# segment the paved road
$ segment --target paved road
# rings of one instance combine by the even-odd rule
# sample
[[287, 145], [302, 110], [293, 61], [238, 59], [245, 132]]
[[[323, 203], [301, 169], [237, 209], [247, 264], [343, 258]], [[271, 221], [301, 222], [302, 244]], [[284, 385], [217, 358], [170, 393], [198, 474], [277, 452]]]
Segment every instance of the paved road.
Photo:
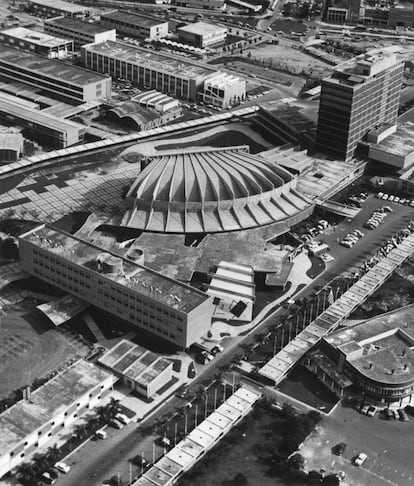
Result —
[[[62, 476], [57, 483], [58, 486], [90, 486], [101, 485], [103, 481], [119, 473], [124, 480], [129, 480], [130, 466], [127, 459], [139, 453], [144, 452], [147, 458], [152, 459], [153, 439], [157, 437], [147, 431], [154, 425], [155, 417], [142, 422], [139, 427], [135, 424], [131, 425], [119, 432], [111, 431], [110, 436], [106, 441], [96, 442], [90, 442], [70, 458], [69, 463], [75, 463], [69, 476]], [[410, 208], [389, 203], [394, 209], [393, 213], [387, 217], [384, 224], [375, 231], [362, 230], [366, 233], [366, 237], [351, 249], [345, 249], [336, 243], [337, 236], [345, 234], [351, 229], [360, 228], [375, 208], [385, 204], [371, 196], [362, 210], [351, 223], [345, 222], [337, 226], [336, 231], [332, 231], [322, 238], [331, 245], [332, 253], [335, 257], [335, 261], [331, 263], [327, 271], [314, 280], [298, 297], [305, 297], [312, 294], [316, 285], [324, 285], [342, 272], [348, 271], [350, 267], [357, 266], [380, 244], [397, 231], [414, 216], [414, 211]], [[225, 354], [219, 355], [192, 384], [193, 390], [202, 383], [207, 383], [213, 379], [214, 375], [220, 368], [228, 366], [240, 344], [251, 345], [255, 342], [254, 338], [255, 334], [262, 332], [276, 321], [286, 311], [279, 308], [261, 323], [250, 335], [235, 341]], [[182, 400], [174, 397], [157, 411], [156, 417], [165, 416], [172, 413], [176, 408], [183, 405]], [[161, 454], [162, 450], [157, 446], [156, 455]], [[133, 468], [132, 473], [136, 472], [138, 468]]]

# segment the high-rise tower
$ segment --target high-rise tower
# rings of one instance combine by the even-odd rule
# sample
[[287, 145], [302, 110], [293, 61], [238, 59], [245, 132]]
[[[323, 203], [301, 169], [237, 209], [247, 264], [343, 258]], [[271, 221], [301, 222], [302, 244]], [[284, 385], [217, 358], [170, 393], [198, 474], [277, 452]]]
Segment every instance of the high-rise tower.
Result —
[[391, 48], [371, 51], [336, 66], [334, 73], [328, 78], [322, 81], [316, 141], [318, 150], [338, 159], [347, 160], [353, 157], [358, 144], [370, 129], [384, 123], [394, 123], [397, 118], [400, 93], [404, 68], [404, 61], [399, 59]]

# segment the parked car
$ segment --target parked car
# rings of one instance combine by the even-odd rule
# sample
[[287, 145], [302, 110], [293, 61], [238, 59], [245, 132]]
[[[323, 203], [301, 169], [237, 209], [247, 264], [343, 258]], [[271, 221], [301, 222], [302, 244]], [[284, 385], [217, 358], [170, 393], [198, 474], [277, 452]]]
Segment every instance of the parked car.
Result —
[[387, 408], [386, 410], [385, 408], [384, 414], [385, 412], [385, 416], [387, 420], [393, 420], [395, 418], [394, 415], [394, 414], [391, 409]]
[[54, 478], [50, 475], [49, 471], [47, 471], [42, 473], [41, 478], [42, 482], [43, 482], [46, 484], [54, 484], [56, 480], [56, 478]]
[[366, 404], [365, 404], [361, 407], [360, 412], [363, 414], [367, 414], [370, 406]]
[[149, 465], [148, 461], [141, 455], [143, 454], [138, 454], [131, 459], [131, 462], [139, 466], [148, 467]]
[[127, 425], [129, 424], [131, 420], [124, 414], [120, 413], [118, 413], [115, 415], [115, 419], [122, 423], [122, 424]]
[[359, 467], [362, 466], [364, 462], [365, 462], [368, 457], [365, 453], [361, 452], [361, 454], [360, 452], [356, 458], [355, 457], [354, 464]]
[[121, 430], [124, 426], [124, 424], [115, 419], [112, 420], [107, 423], [112, 427], [116, 429]]
[[97, 438], [104, 439], [108, 438], [107, 437], [107, 432], [105, 430], [101, 429], [97, 430], [95, 434]]
[[70, 469], [70, 466], [69, 466], [63, 462], [57, 462], [54, 467], [59, 471], [65, 473], [65, 474], [69, 473]]
[[377, 193], [376, 197], [380, 199], [382, 199], [384, 195], [384, 193], [382, 192], [378, 192], [380, 193]]
[[368, 416], [373, 417], [374, 417], [377, 412], [378, 408], [375, 406], [370, 406], [368, 409], [367, 414]]

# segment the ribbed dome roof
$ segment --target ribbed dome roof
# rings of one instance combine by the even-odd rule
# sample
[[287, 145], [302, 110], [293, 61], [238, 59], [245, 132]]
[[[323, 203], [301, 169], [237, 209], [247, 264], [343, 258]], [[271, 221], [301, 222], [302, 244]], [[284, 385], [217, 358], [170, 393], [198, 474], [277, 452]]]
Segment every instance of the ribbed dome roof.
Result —
[[[134, 199], [134, 206], [127, 225], [152, 231], [175, 232], [207, 232], [226, 231], [251, 227], [274, 222], [271, 205], [276, 204], [277, 213], [281, 211], [275, 200], [272, 204], [272, 198], [280, 194], [280, 189], [292, 180], [291, 174], [279, 166], [257, 156], [249, 154], [244, 147], [226, 149], [212, 149], [172, 152], [165, 155], [156, 156], [138, 177], [127, 195]], [[264, 219], [262, 212], [268, 214]]]

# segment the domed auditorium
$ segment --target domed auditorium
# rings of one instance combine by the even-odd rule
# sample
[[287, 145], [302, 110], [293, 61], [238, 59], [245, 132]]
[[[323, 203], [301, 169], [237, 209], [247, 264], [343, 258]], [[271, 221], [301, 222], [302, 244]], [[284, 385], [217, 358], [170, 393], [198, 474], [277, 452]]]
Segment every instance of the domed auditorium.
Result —
[[123, 221], [126, 226], [150, 232], [175, 233], [216, 233], [243, 230], [283, 221], [303, 211], [311, 202], [296, 190], [296, 178], [284, 168], [257, 155], [250, 154], [247, 146], [240, 146], [216, 149], [212, 148], [165, 151], [152, 156], [148, 164], [139, 175], [128, 192], [127, 197], [131, 202], [131, 206]]

